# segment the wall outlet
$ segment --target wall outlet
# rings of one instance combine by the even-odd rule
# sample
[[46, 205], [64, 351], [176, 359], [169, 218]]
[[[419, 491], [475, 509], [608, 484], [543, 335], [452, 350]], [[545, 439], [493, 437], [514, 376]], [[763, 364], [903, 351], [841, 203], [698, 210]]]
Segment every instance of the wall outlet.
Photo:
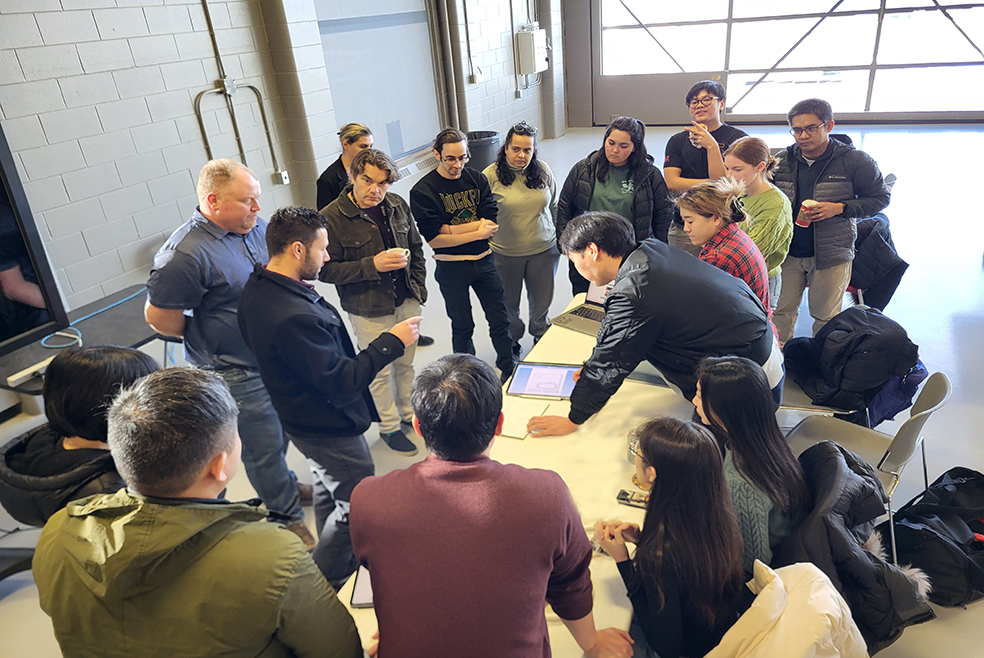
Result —
[[474, 84], [479, 84], [484, 82], [484, 75], [480, 69], [476, 69], [476, 72], [469, 75], [469, 83]]
[[522, 89], [516, 89], [515, 92], [515, 98], [520, 99], [524, 98], [524, 90]]
[[287, 170], [284, 170], [277, 172], [278, 179], [281, 184], [286, 185], [290, 184], [289, 174]]

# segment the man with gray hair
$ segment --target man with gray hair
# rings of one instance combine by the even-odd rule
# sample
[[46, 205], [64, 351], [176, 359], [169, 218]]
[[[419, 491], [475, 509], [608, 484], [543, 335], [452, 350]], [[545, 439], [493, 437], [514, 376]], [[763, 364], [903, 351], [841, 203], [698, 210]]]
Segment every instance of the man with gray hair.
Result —
[[[342, 308], [347, 312], [361, 351], [396, 323], [420, 315], [421, 305], [427, 301], [425, 261], [421, 238], [408, 205], [402, 197], [387, 191], [399, 178], [398, 167], [391, 157], [382, 151], [370, 148], [357, 153], [351, 163], [352, 180], [329, 206], [320, 209], [327, 222], [329, 260], [323, 267], [319, 277], [322, 281], [335, 284]], [[417, 448], [404, 431], [413, 434], [410, 390], [414, 377], [415, 343], [407, 346], [402, 356], [382, 369], [375, 377], [369, 388], [380, 418], [379, 429], [381, 439], [394, 451], [410, 456], [417, 453]]]
[[[259, 375], [256, 361], [239, 332], [236, 312], [241, 292], [255, 264], [267, 262], [266, 222], [258, 217], [260, 185], [253, 172], [234, 160], [223, 159], [209, 161], [200, 172], [197, 189], [199, 204], [191, 218], [174, 232], [156, 254], [148, 283], [148, 299], [144, 314], [149, 325], [160, 334], [182, 338], [188, 363], [213, 370], [224, 379], [241, 409], [238, 428], [243, 442], [243, 462], [251, 484], [269, 509], [288, 516], [291, 529], [312, 549], [316, 541], [305, 525], [298, 483], [284, 460], [288, 444], [274, 407]], [[308, 501], [312, 495], [310, 485], [305, 486]]]
[[75, 501], [52, 517], [39, 538], [33, 565], [41, 607], [52, 619], [56, 637], [65, 656], [224, 655], [244, 658], [267, 655], [362, 657], [361, 643], [353, 621], [314, 563], [301, 540], [277, 523], [263, 522], [268, 513], [249, 505], [228, 503], [221, 497], [239, 468], [241, 445], [237, 430], [237, 405], [223, 380], [211, 372], [190, 368], [172, 368], [154, 372], [119, 394], [108, 412], [108, 446], [128, 488]]

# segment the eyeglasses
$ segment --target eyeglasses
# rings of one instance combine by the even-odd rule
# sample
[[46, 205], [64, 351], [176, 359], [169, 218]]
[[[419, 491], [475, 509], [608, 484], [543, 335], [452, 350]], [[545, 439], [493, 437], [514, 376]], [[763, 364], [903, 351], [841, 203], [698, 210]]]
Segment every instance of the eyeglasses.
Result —
[[629, 443], [628, 449], [630, 453], [635, 457], [643, 458], [642, 457], [639, 439], [635, 439]]
[[798, 137], [804, 134], [811, 136], [815, 135], [822, 125], [812, 125], [801, 128], [799, 127], [791, 128], [788, 132], [795, 137]]
[[464, 155], [459, 157], [451, 156], [442, 156], [441, 160], [446, 163], [453, 164], [459, 162], [463, 164], [467, 163], [470, 159], [470, 155]]
[[692, 99], [688, 104], [688, 107], [693, 108], [702, 107], [706, 107], [710, 105], [715, 101], [722, 100], [718, 97], [712, 96], [704, 96], [706, 97]]
[[531, 126], [524, 121], [522, 121], [512, 126], [512, 133], [527, 136], [535, 136], [537, 133], [537, 129]]

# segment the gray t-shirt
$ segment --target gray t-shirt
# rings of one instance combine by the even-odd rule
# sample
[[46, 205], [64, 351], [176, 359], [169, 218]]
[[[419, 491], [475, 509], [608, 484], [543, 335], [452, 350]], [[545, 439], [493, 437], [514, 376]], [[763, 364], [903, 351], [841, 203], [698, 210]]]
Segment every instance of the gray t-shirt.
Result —
[[268, 258], [265, 236], [266, 222], [258, 218], [256, 227], [245, 235], [227, 231], [206, 219], [197, 208], [191, 218], [174, 232], [156, 254], [148, 283], [148, 295], [151, 305], [162, 309], [191, 311], [184, 333], [185, 354], [189, 362], [200, 367], [226, 368], [231, 367], [256, 367], [255, 358], [244, 342], [238, 325], [237, 310], [241, 293], [256, 263], [265, 264]]

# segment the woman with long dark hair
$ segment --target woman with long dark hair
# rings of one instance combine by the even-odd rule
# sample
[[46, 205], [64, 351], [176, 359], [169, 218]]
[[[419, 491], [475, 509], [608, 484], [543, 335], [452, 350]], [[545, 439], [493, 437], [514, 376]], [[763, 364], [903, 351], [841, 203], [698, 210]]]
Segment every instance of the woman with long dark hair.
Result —
[[[559, 238], [570, 219], [588, 211], [611, 211], [626, 218], [634, 225], [636, 242], [653, 237], [665, 242], [672, 214], [672, 207], [662, 175], [645, 146], [645, 125], [634, 118], [622, 116], [613, 120], [606, 130], [602, 147], [574, 165], [567, 178], [560, 196], [557, 215], [557, 234]], [[574, 294], [587, 291], [589, 284], [571, 264], [569, 274]]]
[[741, 356], [705, 357], [698, 370], [697, 393], [693, 401], [702, 422], [712, 430], [724, 451], [724, 472], [744, 542], [743, 568], [750, 574], [755, 558], [769, 565], [774, 550], [806, 516], [813, 502], [800, 465], [776, 422], [774, 401], [764, 372], [758, 364]]
[[549, 167], [537, 157], [537, 130], [524, 121], [510, 127], [496, 161], [484, 170], [497, 204], [499, 229], [489, 241], [504, 288], [514, 354], [520, 354], [519, 342], [526, 329], [520, 316], [520, 299], [524, 284], [527, 291], [529, 315], [528, 328], [535, 344], [550, 326], [547, 318], [554, 291], [554, 281], [560, 255], [557, 246], [555, 221], [558, 199], [555, 179]]
[[[660, 416], [645, 423], [636, 431], [633, 445], [638, 479], [652, 483], [643, 526], [599, 520], [594, 531], [602, 548], [616, 560], [634, 610], [633, 630], [641, 630], [650, 649], [661, 658], [700, 657], [714, 647], [755, 598], [743, 584], [742, 542], [724, 478], [721, 451], [711, 433], [695, 423]], [[637, 655], [650, 655], [638, 638], [634, 647]], [[625, 542], [638, 544], [634, 558], [630, 560]]]

